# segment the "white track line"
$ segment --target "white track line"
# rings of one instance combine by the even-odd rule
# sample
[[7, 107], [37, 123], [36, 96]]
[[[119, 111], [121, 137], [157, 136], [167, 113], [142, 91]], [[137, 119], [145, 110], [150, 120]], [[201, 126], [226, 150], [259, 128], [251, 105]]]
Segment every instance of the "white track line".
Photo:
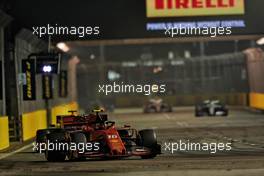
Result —
[[29, 144], [12, 152], [10, 153], [2, 153], [4, 154], [0, 153], [0, 160], [4, 159], [13, 155], [17, 153], [27, 149], [33, 145], [33, 143], [32, 143], [30, 144]]
[[170, 120], [171, 118], [168, 114], [164, 113], [163, 112], [163, 117], [164, 115], [166, 119]]

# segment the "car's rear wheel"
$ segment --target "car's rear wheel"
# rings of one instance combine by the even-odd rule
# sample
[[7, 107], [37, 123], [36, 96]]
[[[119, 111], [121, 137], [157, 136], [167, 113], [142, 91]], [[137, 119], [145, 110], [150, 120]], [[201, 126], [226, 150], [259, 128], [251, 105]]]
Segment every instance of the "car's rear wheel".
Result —
[[64, 130], [60, 128], [51, 128], [49, 129], [42, 129], [37, 131], [36, 136], [36, 141], [37, 143], [41, 143], [46, 141], [46, 135], [50, 133], [56, 132], [60, 132]]
[[49, 129], [41, 129], [43, 130], [38, 130], [36, 134], [36, 142], [39, 143], [45, 142], [46, 134], [50, 133], [49, 132]]
[[228, 116], [228, 110], [225, 110], [222, 116]]
[[[71, 143], [73, 143], [77, 146], [81, 144], [81, 145], [85, 146], [87, 142], [87, 139], [84, 133], [78, 132], [74, 133], [73, 133], [69, 136], [71, 136]], [[87, 158], [83, 156], [80, 156], [80, 152], [82, 153], [86, 151], [81, 151], [77, 150], [75, 151], [70, 151], [69, 154], [69, 159], [72, 160], [84, 160]]]
[[196, 108], [195, 111], [195, 115], [196, 117], [200, 117], [204, 115], [203, 111], [198, 108]]
[[195, 105], [195, 117], [199, 117], [200, 116], [199, 111], [200, 107], [197, 105]]
[[146, 108], [145, 106], [144, 113], [152, 113], [157, 112], [157, 111], [156, 107], [152, 106], [147, 106]]
[[161, 106], [161, 112], [172, 112], [172, 107], [169, 105], [165, 104]]
[[48, 147], [48, 145], [53, 145], [53, 147], [52, 148], [47, 148], [45, 154], [46, 159], [51, 162], [60, 162], [65, 160], [66, 158], [66, 153], [65, 149], [56, 148], [57, 145], [61, 143], [66, 143], [66, 137], [65, 132], [55, 132], [53, 133], [47, 134], [47, 146]]

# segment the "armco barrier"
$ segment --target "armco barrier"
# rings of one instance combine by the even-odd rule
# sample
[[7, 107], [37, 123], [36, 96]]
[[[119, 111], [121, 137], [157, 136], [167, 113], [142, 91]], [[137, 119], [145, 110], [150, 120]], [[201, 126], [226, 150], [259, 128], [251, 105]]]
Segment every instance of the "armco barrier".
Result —
[[67, 112], [73, 110], [78, 110], [78, 104], [76, 102], [72, 102], [72, 103], [61, 105], [53, 107], [51, 111], [52, 119], [52, 124], [55, 125], [56, 123], [56, 116], [59, 115], [67, 115], [71, 113]]
[[250, 93], [249, 96], [249, 101], [250, 107], [258, 109], [264, 110], [264, 93]]
[[9, 147], [9, 132], [8, 121], [8, 117], [4, 116], [6, 117], [0, 117], [0, 150], [4, 149], [8, 147]]
[[37, 110], [39, 111], [29, 112], [31, 113], [26, 113], [22, 115], [22, 123], [23, 141], [33, 138], [34, 137], [35, 137], [37, 129], [43, 129], [47, 128], [47, 114], [46, 110]]

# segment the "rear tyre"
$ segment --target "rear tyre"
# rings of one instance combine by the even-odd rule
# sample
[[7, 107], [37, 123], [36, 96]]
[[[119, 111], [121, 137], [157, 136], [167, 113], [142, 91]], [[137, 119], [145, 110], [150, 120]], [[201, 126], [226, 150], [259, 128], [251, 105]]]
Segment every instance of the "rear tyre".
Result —
[[47, 133], [48, 135], [49, 131], [48, 129], [41, 129], [43, 130], [38, 130], [36, 134], [36, 142], [39, 143], [45, 142], [45, 138]]
[[157, 142], [156, 133], [151, 129], [147, 129], [139, 131], [138, 144], [140, 146], [146, 147], [150, 149], [151, 151], [152, 152], [148, 155], [141, 156], [142, 159], [150, 159], [156, 157], [156, 155], [160, 153], [160, 146]]
[[147, 107], [144, 109], [144, 113], [153, 113], [157, 112], [156, 108], [154, 107]]
[[195, 105], [195, 117], [199, 117], [203, 116], [203, 114], [202, 107], [199, 105]]
[[[71, 136], [71, 141], [73, 144], [74, 142], [77, 147], [79, 144], [83, 144], [85, 146], [87, 142], [87, 139], [84, 133], [79, 133], [79, 132], [77, 133], [72, 133]], [[70, 160], [74, 160], [81, 161], [87, 159], [83, 156], [80, 156], [79, 153], [80, 151], [76, 150], [78, 151], [70, 151], [69, 154], [69, 158]], [[86, 151], [81, 151], [81, 152], [85, 152]]]
[[228, 116], [228, 110], [225, 110], [222, 116]]
[[[52, 150], [46, 150], [45, 155], [46, 159], [50, 162], [61, 162], [65, 160], [66, 158], [66, 151], [64, 150], [60, 150], [55, 148]], [[66, 143], [66, 137], [65, 132], [57, 132], [53, 133], [47, 134], [47, 139], [49, 143], [51, 143], [56, 146], [56, 144], [61, 143]], [[48, 147], [48, 144], [47, 145]]]
[[165, 104], [161, 106], [161, 112], [172, 112], [172, 107], [166, 104]]
[[203, 116], [203, 112], [198, 110], [199, 109], [195, 109], [195, 115], [196, 117], [200, 117]]
[[[46, 142], [46, 136], [49, 132], [49, 130], [47, 129], [41, 129], [43, 130], [38, 130], [36, 133], [36, 144], [38, 144], [38, 146], [41, 145], [41, 144]], [[38, 148], [34, 151], [36, 152], [40, 152], [40, 149]]]
[[195, 112], [195, 116], [197, 117], [201, 117], [203, 115], [199, 114], [201, 113]]
[[46, 140], [46, 135], [54, 132], [61, 132], [64, 130], [60, 128], [51, 128], [49, 129], [42, 129], [37, 131], [36, 136], [36, 143], [44, 143]]

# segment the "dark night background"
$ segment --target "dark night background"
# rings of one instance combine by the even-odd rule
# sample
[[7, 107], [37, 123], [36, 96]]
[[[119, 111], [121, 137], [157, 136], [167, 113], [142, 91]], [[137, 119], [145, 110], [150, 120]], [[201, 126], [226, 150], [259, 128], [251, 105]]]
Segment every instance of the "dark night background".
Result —
[[[167, 22], [184, 21], [215, 20], [228, 19], [234, 20], [239, 19], [245, 19], [247, 28], [236, 30], [234, 34], [263, 34], [264, 29], [264, 25], [263, 21], [264, 17], [264, 13], [263, 9], [264, 5], [264, 0], [245, 0], [245, 15], [237, 16], [225, 16], [219, 17], [215, 16], [209, 17], [194, 17], [160, 18], [156, 18], [148, 19], [146, 16], [146, 7], [145, 0], [92, 0], [82, 1], [78, 0], [72, 1], [59, 1], [49, 0], [41, 1], [31, 0], [23, 1], [19, 0], [13, 1], [5, 0], [0, 3], [2, 9], [13, 17], [15, 20], [14, 24], [16, 28], [25, 27], [30, 29], [34, 26], [45, 26], [48, 24], [57, 24], [61, 26], [100, 26], [101, 35], [95, 39], [108, 39], [131, 38], [160, 37], [164, 34], [160, 32], [152, 32], [146, 31], [146, 22], [156, 22], [169, 21]], [[57, 40], [67, 40], [64, 38], [60, 38]], [[66, 38], [69, 40], [72, 38]]]

